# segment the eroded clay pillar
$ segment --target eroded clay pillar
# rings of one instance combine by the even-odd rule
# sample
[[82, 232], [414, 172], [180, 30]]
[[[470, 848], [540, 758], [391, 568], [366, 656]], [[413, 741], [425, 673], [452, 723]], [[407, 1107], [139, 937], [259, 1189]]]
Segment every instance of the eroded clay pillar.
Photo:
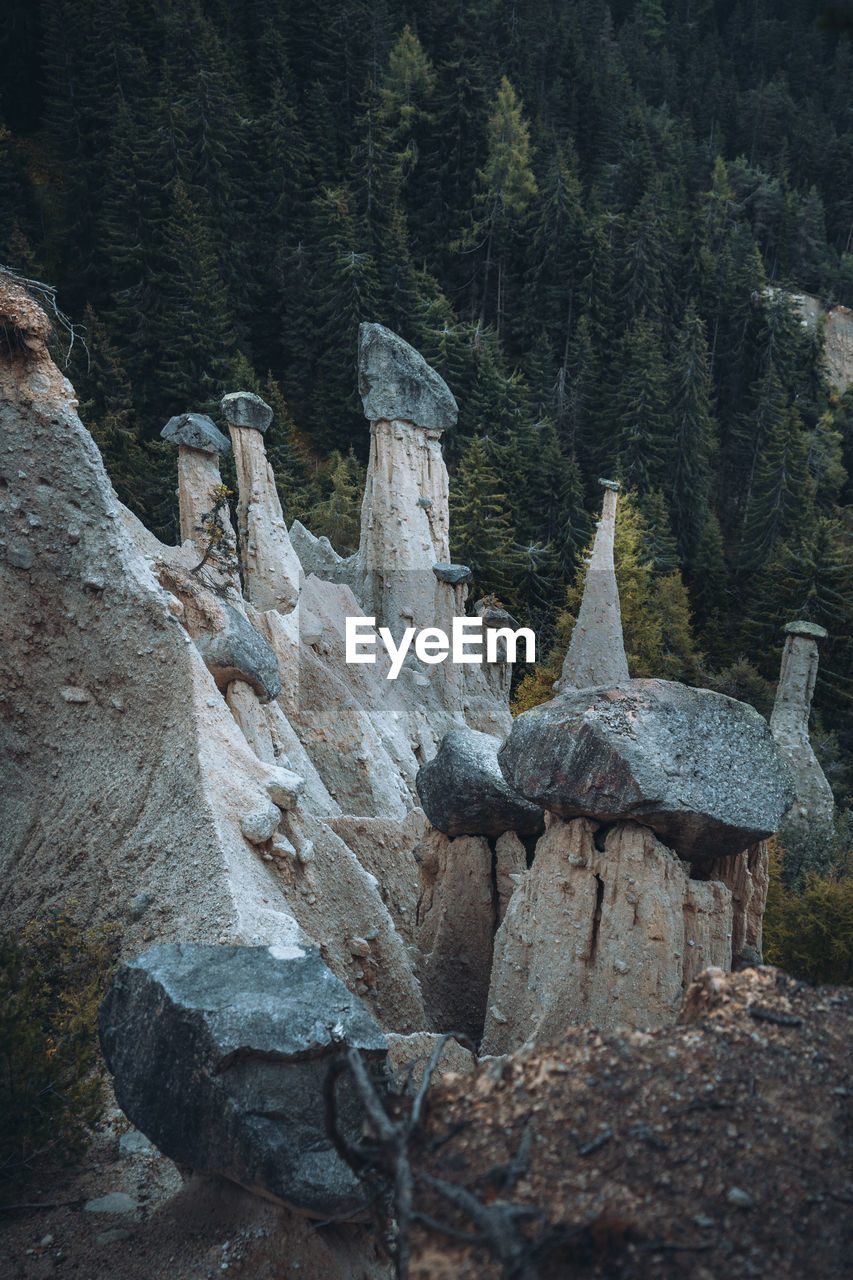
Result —
[[[191, 540], [202, 552], [208, 540], [203, 527], [215, 504], [214, 490], [221, 486], [218, 457], [227, 455], [232, 449], [229, 441], [206, 415], [188, 413], [171, 417], [161, 432], [161, 438], [178, 444], [178, 474], [181, 544]], [[227, 507], [218, 515], [222, 528], [233, 539], [233, 533], [228, 522]]]
[[245, 591], [250, 602], [260, 611], [275, 610], [285, 614], [292, 611], [299, 599], [300, 565], [289, 538], [272, 470], [266, 458], [263, 436], [272, 421], [272, 409], [259, 397], [247, 391], [227, 394], [220, 403], [228, 425], [233, 447], [238, 480], [238, 528], [245, 575]]
[[825, 824], [832, 821], [834, 806], [832, 791], [811, 746], [808, 729], [809, 716], [819, 661], [817, 641], [827, 636], [826, 629], [806, 621], [794, 621], [785, 626], [786, 638], [775, 702], [770, 721], [771, 731], [793, 775], [797, 798], [785, 819], [796, 822]]
[[382, 325], [372, 323], [359, 326], [358, 383], [364, 411], [371, 424], [370, 454], [362, 511], [361, 534], [358, 557], [361, 594], [368, 610], [397, 637], [405, 627], [446, 626], [453, 613], [455, 600], [454, 585], [435, 579], [433, 567], [449, 562], [449, 498], [448, 475], [441, 452], [441, 434], [458, 419], [457, 403], [443, 380], [411, 346]]
[[562, 691], [615, 684], [630, 679], [623, 641], [619, 596], [614, 567], [614, 542], [617, 499], [620, 486], [616, 481], [601, 480], [605, 490], [602, 515], [597, 527], [592, 554], [589, 561], [580, 610], [556, 689]]

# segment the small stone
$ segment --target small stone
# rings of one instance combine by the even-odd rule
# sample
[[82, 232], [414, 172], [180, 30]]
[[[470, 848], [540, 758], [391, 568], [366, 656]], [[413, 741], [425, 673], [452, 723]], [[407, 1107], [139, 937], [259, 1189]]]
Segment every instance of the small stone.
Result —
[[134, 1212], [137, 1208], [137, 1202], [130, 1196], [122, 1192], [114, 1192], [85, 1202], [84, 1211], [94, 1213], [124, 1214]]
[[350, 953], [354, 956], [365, 957], [369, 956], [371, 952], [370, 944], [366, 939], [357, 936], [350, 939], [349, 946]]
[[694, 1216], [693, 1221], [695, 1225], [703, 1229], [710, 1229], [716, 1225], [715, 1220], [711, 1217], [700, 1214]]
[[41, 1239], [40, 1243], [40, 1247], [47, 1247], [54, 1243], [55, 1238], [53, 1234], [48, 1233]]
[[72, 704], [83, 705], [89, 703], [93, 700], [91, 695], [88, 690], [80, 687], [70, 686], [61, 689], [61, 695], [65, 702]]
[[99, 1233], [96, 1237], [96, 1243], [99, 1245], [104, 1245], [129, 1239], [132, 1233], [127, 1228], [117, 1227], [111, 1227]]
[[433, 566], [433, 573], [438, 580], [450, 585], [459, 585], [471, 582], [473, 575], [472, 570], [467, 565], [448, 563], [438, 563]]
[[623, 961], [619, 959], [613, 961], [613, 967], [614, 971], [620, 974], [627, 974], [629, 971], [629, 966]]
[[299, 797], [305, 789], [305, 779], [297, 773], [285, 768], [280, 767], [270, 774], [265, 783], [267, 793], [272, 801], [282, 810], [289, 810], [295, 807]]
[[7, 560], [14, 567], [24, 570], [30, 569], [34, 561], [34, 554], [31, 548], [26, 544], [12, 544], [7, 550]]
[[260, 806], [245, 815], [240, 824], [242, 834], [252, 845], [261, 845], [266, 843], [272, 836], [281, 821], [281, 810], [270, 800], [266, 805]]
[[129, 914], [131, 919], [136, 920], [140, 919], [152, 904], [154, 900], [153, 896], [149, 893], [145, 892], [140, 892], [131, 899], [129, 905]]
[[121, 1155], [126, 1156], [151, 1152], [155, 1149], [149, 1139], [137, 1129], [132, 1129], [120, 1136], [119, 1143], [119, 1150]]
[[726, 1198], [729, 1203], [740, 1208], [750, 1208], [754, 1206], [755, 1202], [753, 1198], [749, 1193], [742, 1189], [737, 1187], [732, 1187], [728, 1192]]

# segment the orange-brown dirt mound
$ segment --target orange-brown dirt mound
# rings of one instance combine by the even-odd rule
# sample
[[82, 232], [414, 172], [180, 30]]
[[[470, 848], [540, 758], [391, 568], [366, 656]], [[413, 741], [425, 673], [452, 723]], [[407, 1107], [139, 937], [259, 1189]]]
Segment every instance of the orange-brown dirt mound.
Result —
[[710, 969], [688, 991], [678, 1026], [649, 1032], [573, 1029], [554, 1047], [530, 1049], [469, 1076], [452, 1078], [432, 1089], [424, 1130], [411, 1160], [415, 1169], [469, 1191], [483, 1207], [503, 1201], [532, 1210], [503, 1233], [504, 1272], [474, 1219], [482, 1210], [461, 1207], [419, 1180], [414, 1206], [450, 1228], [482, 1237], [477, 1244], [450, 1239], [434, 1228], [414, 1227], [412, 1280], [486, 1280], [503, 1275], [548, 1280], [571, 1276], [664, 1277], [837, 1277], [853, 1275], [851, 1131], [853, 996], [848, 989], [812, 989], [769, 967], [728, 975]]

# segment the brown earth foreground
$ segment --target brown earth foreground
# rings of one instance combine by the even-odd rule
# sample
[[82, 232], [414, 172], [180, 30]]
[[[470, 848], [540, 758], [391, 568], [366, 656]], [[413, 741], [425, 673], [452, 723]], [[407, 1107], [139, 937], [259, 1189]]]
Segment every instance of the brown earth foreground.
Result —
[[[771, 967], [728, 975], [710, 969], [689, 988], [678, 1026], [649, 1032], [573, 1029], [550, 1049], [536, 1048], [472, 1075], [440, 1083], [431, 1093], [421, 1148], [412, 1165], [466, 1190], [491, 1207], [506, 1258], [515, 1255], [513, 1275], [553, 1280], [572, 1276], [641, 1277], [837, 1277], [853, 1275], [853, 1165], [851, 1147], [853, 993], [843, 988], [810, 989]], [[412, 1280], [501, 1276], [494, 1247], [457, 1242], [414, 1227]], [[434, 1190], [417, 1194], [417, 1207], [453, 1228], [482, 1233], [470, 1216]], [[507, 1216], [493, 1213], [500, 1199], [536, 1212], [508, 1229]]]
[[[689, 988], [678, 1026], [649, 1032], [572, 1028], [560, 1042], [484, 1063], [471, 1075], [449, 1075], [429, 1089], [421, 1123], [407, 1145], [414, 1181], [413, 1209], [451, 1230], [480, 1237], [463, 1241], [416, 1220], [411, 1229], [411, 1280], [614, 1278], [853, 1277], [853, 1164], [851, 1148], [853, 992], [845, 988], [812, 989], [769, 967], [730, 975], [708, 970]], [[0, 1275], [19, 1280], [66, 1274], [90, 1280], [185, 1280], [223, 1276], [252, 1280], [380, 1280], [390, 1276], [385, 1224], [320, 1226], [217, 1180], [196, 1177], [183, 1185], [175, 1167], [152, 1148], [121, 1156], [117, 1128], [103, 1125], [81, 1171], [56, 1170], [29, 1194], [39, 1206], [1, 1215]], [[85, 1201], [119, 1191], [129, 1196], [136, 1209], [117, 1214], [84, 1210]]]

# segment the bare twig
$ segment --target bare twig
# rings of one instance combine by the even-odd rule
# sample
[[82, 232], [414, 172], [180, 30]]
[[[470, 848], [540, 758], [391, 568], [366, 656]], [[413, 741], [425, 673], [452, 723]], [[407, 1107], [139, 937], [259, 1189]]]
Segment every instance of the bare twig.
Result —
[[51, 313], [56, 323], [68, 336], [68, 347], [64, 354], [66, 367], [68, 366], [74, 344], [78, 336], [87, 356], [87, 365], [91, 364], [90, 353], [84, 337], [86, 331], [83, 326], [75, 326], [74, 322], [59, 308], [57, 301], [57, 290], [55, 286], [23, 276], [12, 268], [0, 263], [0, 274], [4, 275], [30, 295]]

